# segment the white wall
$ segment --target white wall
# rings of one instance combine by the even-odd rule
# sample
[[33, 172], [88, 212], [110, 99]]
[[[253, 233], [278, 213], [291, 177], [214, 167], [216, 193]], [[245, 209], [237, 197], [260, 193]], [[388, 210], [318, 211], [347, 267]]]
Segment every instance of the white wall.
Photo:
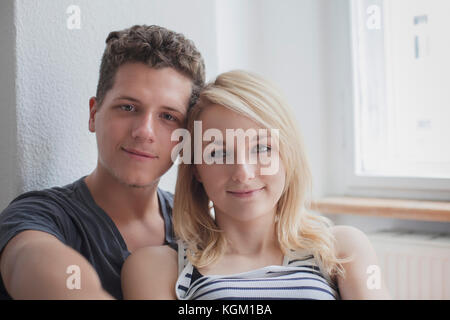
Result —
[[0, 42], [1, 46], [0, 65], [0, 211], [19, 191], [19, 185], [18, 166], [16, 165], [17, 155], [16, 126], [16, 110], [15, 69], [15, 37], [14, 10], [14, 1], [0, 1]]
[[216, 22], [217, 40], [218, 62], [218, 73], [229, 71], [235, 69], [245, 69], [257, 72], [260, 66], [259, 59], [259, 49], [261, 46], [261, 35], [260, 28], [262, 23], [261, 18], [261, 10], [262, 6], [258, 0], [216, 0]]
[[[208, 78], [217, 73], [215, 22], [215, 1], [203, 0], [178, 1], [116, 0], [75, 0], [10, 0], [1, 2], [1, 38], [2, 42], [1, 71], [1, 108], [0, 127], [1, 132], [0, 175], [1, 181], [0, 208], [5, 207], [14, 196], [21, 192], [69, 183], [90, 172], [95, 168], [97, 157], [95, 135], [88, 131], [88, 99], [95, 94], [101, 57], [105, 46], [105, 39], [110, 31], [122, 29], [137, 24], [157, 24], [182, 33], [195, 42], [205, 59]], [[71, 4], [77, 4], [81, 11], [81, 29], [67, 29], [67, 21], [70, 15], [66, 11]], [[162, 188], [173, 189], [174, 172], [172, 171], [162, 182]]]

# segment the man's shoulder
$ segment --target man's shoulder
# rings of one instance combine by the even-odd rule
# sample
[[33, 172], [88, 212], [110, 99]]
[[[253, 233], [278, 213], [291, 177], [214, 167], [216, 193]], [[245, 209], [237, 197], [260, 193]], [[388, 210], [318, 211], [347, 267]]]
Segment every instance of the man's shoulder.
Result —
[[38, 190], [33, 190], [25, 192], [21, 194], [11, 201], [10, 205], [30, 198], [35, 199], [40, 199], [49, 201], [54, 200], [58, 198], [71, 197], [77, 188], [79, 188], [81, 183], [82, 178], [78, 180], [63, 186], [56, 186], [42, 189]]
[[34, 230], [48, 233], [56, 237], [62, 242], [66, 244], [73, 239], [73, 216], [80, 215], [75, 211], [79, 211], [74, 204], [73, 195], [77, 186], [78, 181], [61, 187], [54, 187], [40, 190], [28, 191], [16, 197], [0, 214], [0, 252], [11, 239], [20, 233], [27, 230]]
[[74, 202], [80, 202], [80, 193], [76, 192], [80, 185], [80, 179], [72, 183], [62, 186], [52, 187], [44, 189], [29, 191], [21, 194], [11, 201], [7, 207], [2, 211], [0, 213], [0, 221], [5, 219], [6, 217], [20, 213], [23, 215], [29, 215], [33, 213], [49, 213], [52, 215], [58, 215], [59, 212], [65, 211], [65, 208], [69, 207], [73, 207]]

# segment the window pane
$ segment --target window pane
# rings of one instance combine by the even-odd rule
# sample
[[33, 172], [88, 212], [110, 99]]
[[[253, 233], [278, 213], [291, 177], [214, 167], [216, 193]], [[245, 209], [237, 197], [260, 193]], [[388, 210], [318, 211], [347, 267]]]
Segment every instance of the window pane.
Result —
[[367, 176], [450, 178], [450, 38], [448, 34], [450, 27], [450, 1], [446, 0], [354, 0], [353, 5], [353, 34], [355, 85], [355, 145], [356, 175]]

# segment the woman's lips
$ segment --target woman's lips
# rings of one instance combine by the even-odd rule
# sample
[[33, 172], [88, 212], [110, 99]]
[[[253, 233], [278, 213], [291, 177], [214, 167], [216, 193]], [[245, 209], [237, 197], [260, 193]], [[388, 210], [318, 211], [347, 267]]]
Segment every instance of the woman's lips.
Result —
[[226, 191], [229, 193], [234, 196], [241, 198], [246, 198], [251, 197], [256, 194], [260, 191], [264, 189], [264, 187], [261, 188], [248, 190], [230, 191]]
[[128, 148], [122, 148], [124, 147], [120, 148], [124, 151], [131, 157], [139, 159], [144, 160], [156, 159], [158, 157], [150, 153], [134, 149]]

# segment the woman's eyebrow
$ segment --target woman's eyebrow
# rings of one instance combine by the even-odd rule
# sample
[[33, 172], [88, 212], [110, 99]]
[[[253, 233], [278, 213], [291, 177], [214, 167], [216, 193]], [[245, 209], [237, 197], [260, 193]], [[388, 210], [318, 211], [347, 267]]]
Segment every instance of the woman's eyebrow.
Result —
[[220, 140], [206, 141], [202, 139], [202, 145], [209, 144], [207, 145], [212, 144], [220, 146], [224, 146], [226, 145], [224, 141]]
[[[268, 135], [264, 135], [266, 134], [262, 135], [255, 135], [251, 138], [251, 142], [255, 141], [259, 142], [260, 141], [269, 140], [272, 138]], [[219, 140], [207, 141], [203, 140], [202, 143], [203, 145], [208, 144], [212, 144], [225, 146], [226, 145], [226, 141], [224, 140]]]
[[271, 139], [271, 136], [269, 135], [264, 134], [266, 135], [258, 135], [257, 138], [259, 140], [266, 140]]

